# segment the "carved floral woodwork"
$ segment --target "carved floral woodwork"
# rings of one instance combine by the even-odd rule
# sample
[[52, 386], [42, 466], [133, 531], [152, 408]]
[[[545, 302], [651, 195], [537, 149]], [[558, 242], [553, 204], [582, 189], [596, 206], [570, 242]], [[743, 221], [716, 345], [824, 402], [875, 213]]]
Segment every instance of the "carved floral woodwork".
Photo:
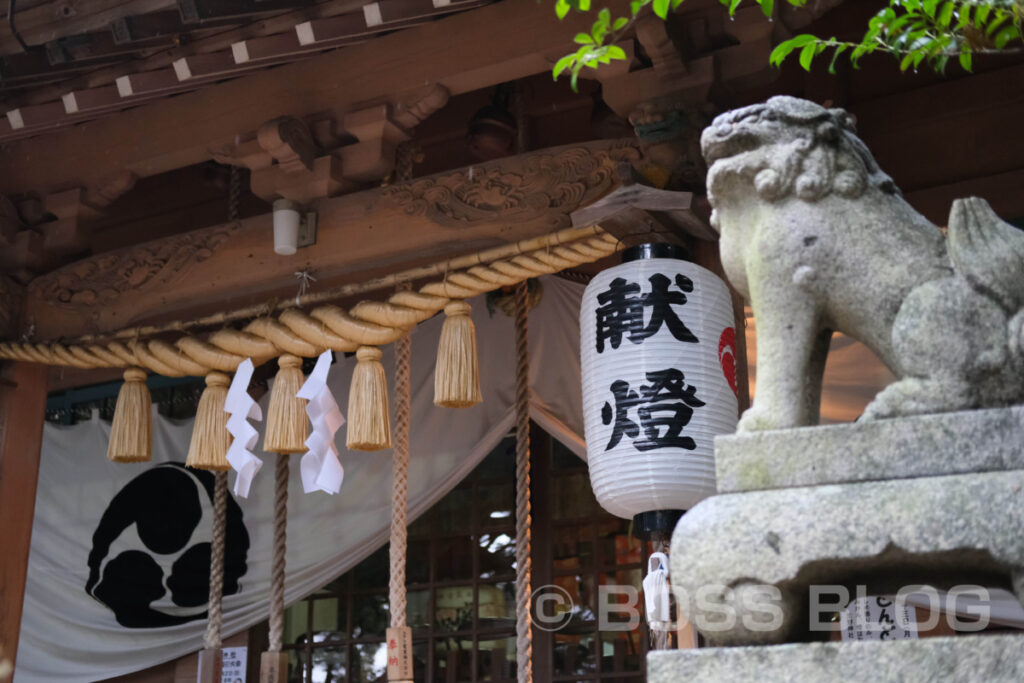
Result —
[[143, 286], [158, 276], [164, 278], [172, 276], [192, 265], [206, 260], [238, 227], [238, 223], [229, 223], [176, 236], [165, 240], [150, 242], [133, 248], [106, 253], [82, 260], [36, 279], [30, 284], [30, 289], [54, 303], [66, 303], [92, 306], [109, 302], [132, 290]]
[[[390, 186], [317, 202], [321, 230], [317, 244], [301, 257], [315, 264], [324, 282], [386, 262], [395, 263], [431, 256], [444, 259], [469, 245], [493, 245], [539, 235], [572, 225], [570, 214], [621, 186], [623, 166], [643, 163], [636, 139], [586, 143], [541, 151]], [[273, 255], [270, 240], [270, 215], [250, 217], [238, 224], [225, 224], [85, 259], [35, 279], [28, 288], [26, 310], [33, 315], [40, 335], [49, 338], [96, 334], [209, 307], [228, 300], [251, 301], [255, 292], [294, 291], [295, 261]]]
[[399, 208], [407, 214], [425, 216], [445, 227], [467, 227], [482, 221], [501, 221], [544, 224], [555, 230], [571, 224], [570, 213], [583, 204], [594, 200], [610, 191], [618, 184], [615, 173], [618, 163], [639, 161], [640, 152], [632, 143], [622, 143], [609, 149], [595, 150], [584, 147], [575, 147], [552, 153], [536, 153], [524, 157], [517, 163], [506, 161], [468, 167], [452, 173], [441, 174], [389, 187], [381, 200]]

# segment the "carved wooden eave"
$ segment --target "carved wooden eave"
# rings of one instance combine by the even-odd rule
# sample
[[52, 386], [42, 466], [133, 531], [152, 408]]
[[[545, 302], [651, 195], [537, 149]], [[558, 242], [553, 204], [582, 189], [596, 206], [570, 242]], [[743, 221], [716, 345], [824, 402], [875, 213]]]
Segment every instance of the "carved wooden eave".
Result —
[[620, 187], [619, 165], [643, 163], [635, 140], [594, 142], [544, 150], [421, 178], [405, 183], [323, 200], [315, 204], [319, 223], [317, 243], [289, 257], [275, 255], [272, 248], [272, 216], [268, 214], [212, 227], [81, 260], [32, 281], [27, 288], [25, 322], [34, 326], [36, 338], [76, 337], [242, 305], [256, 304], [296, 293], [295, 272], [310, 269], [320, 287], [331, 286], [546, 233], [572, 225], [571, 214]]

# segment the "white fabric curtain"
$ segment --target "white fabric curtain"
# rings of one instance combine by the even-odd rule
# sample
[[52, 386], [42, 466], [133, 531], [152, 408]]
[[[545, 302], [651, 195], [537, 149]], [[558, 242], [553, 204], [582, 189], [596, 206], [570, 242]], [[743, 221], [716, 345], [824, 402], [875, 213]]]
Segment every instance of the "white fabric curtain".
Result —
[[[172, 626], [129, 628], [118, 623], [113, 611], [86, 591], [94, 533], [113, 497], [140, 474], [158, 468], [197, 490], [203, 515], [184, 545], [167, 553], [143, 541], [180, 511], [171, 503], [143, 496], [133, 504], [148, 520], [124, 526], [98, 564], [101, 575], [119, 553], [147, 553], [161, 570], [165, 594], [151, 603], [152, 610], [172, 617], [202, 614], [206, 604], [183, 606], [172, 602], [169, 581], [176, 563], [194, 544], [210, 541], [212, 507], [199, 479], [187, 471], [164, 463], [184, 461], [193, 424], [154, 417], [154, 455], [152, 463], [113, 464], [105, 456], [110, 425], [97, 419], [66, 427], [47, 424], [45, 428], [15, 683], [85, 682], [99, 680], [153, 666], [200, 649], [206, 622], [203, 617]], [[414, 520], [467, 475], [513, 426], [514, 366], [513, 321], [499, 311], [489, 315], [483, 296], [471, 301], [478, 337], [483, 404], [461, 411], [433, 406], [433, 369], [442, 320], [439, 315], [414, 329], [412, 360], [412, 412], [409, 513]], [[365, 453], [344, 450], [343, 428], [337, 436], [346, 477], [339, 495], [302, 494], [298, 457], [292, 457], [288, 517], [286, 601], [290, 605], [346, 571], [387, 541], [390, 521], [391, 452]], [[578, 319], [582, 287], [554, 277], [542, 278], [543, 296], [530, 318], [532, 415], [542, 427], [582, 457], [584, 453], [581, 416]], [[249, 498], [237, 500], [250, 541], [239, 591], [224, 598], [224, 632], [227, 636], [267, 618], [271, 556], [274, 456], [265, 454], [265, 466], [256, 478]], [[339, 357], [328, 382], [343, 411], [347, 405], [348, 387], [355, 359]], [[393, 379], [393, 350], [384, 348], [384, 367]]]

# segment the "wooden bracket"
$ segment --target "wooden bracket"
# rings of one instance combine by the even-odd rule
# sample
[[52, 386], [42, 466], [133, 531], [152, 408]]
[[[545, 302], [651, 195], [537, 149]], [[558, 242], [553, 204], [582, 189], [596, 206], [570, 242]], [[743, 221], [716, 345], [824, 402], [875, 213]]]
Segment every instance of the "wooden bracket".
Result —
[[573, 226], [585, 226], [597, 224], [628, 246], [649, 242], [668, 242], [683, 244], [693, 238], [710, 241], [718, 240], [718, 236], [707, 222], [706, 203], [692, 193], [663, 190], [640, 184], [634, 184], [618, 188], [596, 202], [571, 214]]
[[313, 170], [313, 161], [319, 151], [307, 125], [300, 119], [288, 115], [271, 120], [257, 130], [257, 140], [260, 146], [272, 156], [285, 173], [297, 173]]
[[379, 105], [374, 107], [346, 114], [343, 121], [343, 129], [356, 138], [358, 142], [340, 149], [344, 178], [356, 182], [372, 182], [380, 180], [392, 172], [395, 165], [395, 151], [399, 143], [409, 140], [409, 134], [391, 119], [391, 108], [387, 105]]

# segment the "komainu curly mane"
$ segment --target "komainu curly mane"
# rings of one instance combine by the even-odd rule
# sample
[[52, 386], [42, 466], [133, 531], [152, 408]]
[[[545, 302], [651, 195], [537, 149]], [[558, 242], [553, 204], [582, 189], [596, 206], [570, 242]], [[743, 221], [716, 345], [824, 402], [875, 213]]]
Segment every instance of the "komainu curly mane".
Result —
[[759, 334], [758, 390], [753, 406], [740, 422], [740, 430], [791, 427], [817, 423], [821, 379], [831, 331], [841, 331], [867, 344], [900, 379], [881, 393], [866, 410], [865, 419], [1003, 405], [1024, 400], [1024, 233], [999, 219], [982, 199], [957, 200], [951, 213], [948, 242], [939, 230], [905, 202], [891, 178], [883, 172], [856, 133], [853, 120], [845, 111], [790, 97], [774, 97], [766, 102], [719, 115], [701, 136], [702, 151], [709, 167], [707, 184], [714, 228], [720, 232], [722, 262], [731, 283], [752, 302]]

